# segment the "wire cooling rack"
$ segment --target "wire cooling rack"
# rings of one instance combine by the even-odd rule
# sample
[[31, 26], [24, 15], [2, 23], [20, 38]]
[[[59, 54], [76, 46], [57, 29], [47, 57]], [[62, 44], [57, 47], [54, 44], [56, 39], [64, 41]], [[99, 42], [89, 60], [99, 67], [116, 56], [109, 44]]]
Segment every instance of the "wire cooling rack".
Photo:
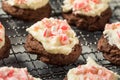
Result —
[[[120, 74], [120, 66], [116, 66], [112, 64], [108, 61], [104, 59], [101, 52], [99, 52], [96, 48], [97, 42], [102, 34], [102, 32], [93, 32], [81, 31], [77, 29], [73, 26], [72, 26], [75, 31], [77, 34], [79, 39], [80, 39], [82, 47], [82, 54], [79, 58], [74, 64], [69, 64], [71, 65], [61, 67], [59, 66], [48, 65], [36, 59], [36, 55], [33, 55], [26, 52], [23, 46], [24, 46], [25, 38], [27, 34], [28, 33], [24, 30], [34, 23], [32, 22], [26, 22], [13, 18], [9, 15], [5, 14], [5, 13], [1, 8], [1, 0], [0, 1], [0, 20], [5, 27], [6, 29], [6, 33], [9, 37], [10, 38], [12, 47], [10, 51], [10, 56], [7, 58], [0, 60], [0, 66], [11, 66], [23, 68], [23, 67], [27, 67], [29, 72], [33, 75], [33, 76], [42, 78], [44, 80], [63, 80], [63, 79], [68, 71], [70, 69], [79, 65], [79, 64], [83, 64], [86, 63], [86, 60], [88, 56], [91, 56], [98, 64], [102, 65], [107, 68], [111, 70]], [[120, 0], [112, 0], [110, 4], [110, 6], [113, 12], [113, 14], [110, 20], [110, 22], [115, 22], [120, 21]], [[62, 0], [51, 0], [50, 3], [52, 8], [52, 12], [51, 16], [57, 18], [63, 19], [61, 15], [61, 10], [60, 6], [62, 5]]]

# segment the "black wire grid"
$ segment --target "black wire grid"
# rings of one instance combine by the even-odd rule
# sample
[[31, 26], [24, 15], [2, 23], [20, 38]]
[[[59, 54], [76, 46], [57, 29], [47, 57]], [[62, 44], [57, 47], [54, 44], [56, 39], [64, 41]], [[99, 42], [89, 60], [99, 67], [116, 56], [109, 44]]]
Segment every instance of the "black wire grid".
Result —
[[[81, 31], [77, 29], [75, 28], [77, 27], [72, 26], [75, 31], [77, 34], [79, 39], [80, 39], [82, 47], [82, 53], [78, 60], [73, 64], [69, 64], [71, 65], [61, 67], [59, 66], [48, 65], [36, 59], [36, 55], [33, 55], [26, 52], [24, 48], [24, 44], [26, 36], [28, 33], [24, 30], [29, 27], [34, 23], [32, 22], [25, 22], [21, 20], [16, 20], [18, 19], [13, 18], [9, 15], [8, 15], [2, 10], [1, 5], [1, 0], [0, 1], [0, 20], [5, 27], [6, 29], [6, 33], [9, 37], [11, 41], [12, 48], [10, 50], [10, 56], [7, 58], [0, 60], [0, 66], [9, 66], [18, 67], [22, 68], [27, 67], [29, 72], [34, 76], [37, 77], [41, 78], [44, 80], [63, 80], [63, 79], [70, 68], [76, 67], [80, 64], [85, 64], [88, 56], [92, 57], [97, 63], [111, 70], [120, 74], [120, 66], [116, 66], [112, 64], [103, 57], [101, 52], [98, 51], [96, 47], [97, 43], [97, 42], [102, 34], [102, 32], [93, 32]], [[110, 4], [110, 6], [113, 12], [113, 14], [110, 20], [110, 23], [120, 21], [120, 0], [112, 0]], [[51, 17], [53, 17], [63, 19], [61, 15], [61, 10], [60, 6], [62, 5], [62, 0], [51, 0], [50, 2], [52, 9]]]

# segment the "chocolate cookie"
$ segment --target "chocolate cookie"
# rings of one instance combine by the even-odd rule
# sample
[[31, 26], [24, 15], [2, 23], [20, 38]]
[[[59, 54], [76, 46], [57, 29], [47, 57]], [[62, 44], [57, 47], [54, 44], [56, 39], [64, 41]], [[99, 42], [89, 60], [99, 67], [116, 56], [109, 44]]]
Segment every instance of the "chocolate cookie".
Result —
[[102, 53], [103, 51], [103, 56], [112, 63], [118, 65], [120, 65], [120, 49], [118, 49], [115, 45], [111, 46], [108, 42], [108, 40], [102, 36], [98, 42], [97, 49], [98, 47], [98, 51], [99, 49]]
[[66, 20], [67, 18], [68, 23], [76, 26], [80, 29], [84, 30], [93, 31], [103, 30], [106, 23], [109, 22], [109, 18], [111, 17], [112, 13], [111, 9], [109, 8], [107, 9], [103, 12], [102, 12], [100, 16], [94, 16], [96, 17], [81, 15], [76, 14], [78, 15], [76, 15], [72, 13], [72, 11], [66, 13], [62, 13], [63, 16]]
[[33, 38], [32, 35], [29, 34], [27, 37], [25, 45], [25, 48], [28, 52], [37, 54], [38, 55], [38, 59], [46, 63], [56, 65], [56, 64], [59, 65], [65, 65], [75, 62], [78, 58], [82, 50], [81, 46], [79, 45], [81, 44], [76, 44], [73, 49], [71, 53], [69, 55], [57, 54], [52, 54], [46, 51], [40, 42]]
[[10, 50], [11, 46], [10, 41], [8, 37], [9, 36], [5, 36], [5, 42], [4, 46], [0, 49], [0, 59], [7, 58], [9, 55]]
[[43, 19], [45, 17], [49, 17], [51, 12], [51, 5], [50, 7], [49, 3], [45, 6], [36, 10], [26, 9], [19, 8], [14, 6], [9, 5], [6, 1], [3, 1], [2, 3], [2, 7], [5, 12], [13, 16], [14, 17], [18, 18], [19, 19], [31, 21], [37, 21]]

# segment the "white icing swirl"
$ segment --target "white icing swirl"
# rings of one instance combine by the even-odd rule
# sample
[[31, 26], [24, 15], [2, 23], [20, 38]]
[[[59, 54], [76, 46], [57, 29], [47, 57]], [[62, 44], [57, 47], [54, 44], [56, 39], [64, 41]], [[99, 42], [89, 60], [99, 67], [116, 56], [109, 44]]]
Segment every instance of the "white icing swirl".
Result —
[[11, 5], [12, 6], [14, 6], [25, 9], [31, 9], [35, 10], [44, 6], [50, 1], [48, 0], [7, 0], [7, 3]]
[[110, 0], [64, 0], [63, 4], [64, 3], [63, 7], [62, 5], [63, 12], [67, 12], [71, 10], [73, 11], [73, 14], [80, 14], [90, 16], [94, 16], [92, 17], [96, 16], [100, 16], [102, 12], [106, 10], [108, 8]]
[[5, 42], [5, 29], [1, 23], [0, 24], [0, 48], [4, 46]]
[[111, 46], [115, 45], [116, 46], [120, 49], [120, 22], [115, 22], [117, 23], [107, 24], [106, 23], [105, 29], [103, 33], [105, 38], [107, 38], [108, 42]]
[[39, 21], [33, 25], [29, 28], [26, 29], [26, 31], [27, 31], [36, 39], [41, 42], [46, 51], [52, 54], [58, 54], [58, 53], [60, 54], [69, 55], [69, 54], [72, 50], [73, 47], [77, 44], [79, 44], [79, 42], [78, 38], [77, 38], [75, 33], [70, 27], [66, 21], [67, 20], [62, 20], [51, 18], [47, 19], [49, 18], [44, 18], [43, 20]]
[[119, 77], [120, 79], [120, 76], [117, 74], [111, 71], [106, 68], [99, 65], [92, 59], [90, 57], [87, 59], [87, 63], [88, 64], [79, 66], [76, 68], [70, 69], [68, 72], [67, 76], [67, 80], [118, 80]]

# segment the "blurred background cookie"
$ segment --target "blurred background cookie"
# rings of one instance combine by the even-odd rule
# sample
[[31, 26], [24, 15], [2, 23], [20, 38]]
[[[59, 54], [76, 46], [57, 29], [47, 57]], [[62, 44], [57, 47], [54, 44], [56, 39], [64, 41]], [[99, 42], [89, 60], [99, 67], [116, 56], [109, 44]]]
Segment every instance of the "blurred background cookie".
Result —
[[70, 69], [67, 74], [66, 78], [63, 80], [119, 80], [120, 76], [116, 73], [115, 73], [112, 71], [108, 70], [108, 69], [97, 64], [93, 59], [89, 57], [87, 60], [87, 64], [83, 65], [79, 65], [78, 67]]
[[33, 76], [29, 74], [27, 70], [27, 68], [21, 68], [7, 67], [1, 67], [0, 70], [0, 76], [1, 74], [0, 79], [3, 80], [42, 80], [39, 78], [31, 77]]
[[108, 0], [64, 0], [63, 3], [64, 5], [62, 7], [62, 13], [64, 18], [67, 19], [68, 23], [71, 24], [75, 25], [76, 26], [80, 29], [84, 30], [93, 31], [103, 30], [106, 23], [108, 23], [111, 16], [112, 12], [109, 6], [109, 2], [111, 1]]
[[10, 41], [8, 37], [5, 33], [5, 29], [3, 25], [0, 23], [0, 59], [7, 58], [9, 55], [10, 50], [11, 46], [11, 45]]
[[103, 51], [103, 56], [112, 63], [118, 65], [120, 65], [120, 22], [115, 22], [117, 23], [107, 24], [106, 23], [105, 30], [104, 29], [103, 34], [99, 41], [98, 42], [98, 51], [99, 49], [102, 53]]
[[51, 13], [51, 7], [49, 3], [49, 0], [3, 0], [2, 3], [2, 9], [7, 13], [13, 16], [13, 17], [17, 17], [15, 18], [25, 20], [32, 21], [37, 21], [43, 19], [45, 17], [49, 17]]

